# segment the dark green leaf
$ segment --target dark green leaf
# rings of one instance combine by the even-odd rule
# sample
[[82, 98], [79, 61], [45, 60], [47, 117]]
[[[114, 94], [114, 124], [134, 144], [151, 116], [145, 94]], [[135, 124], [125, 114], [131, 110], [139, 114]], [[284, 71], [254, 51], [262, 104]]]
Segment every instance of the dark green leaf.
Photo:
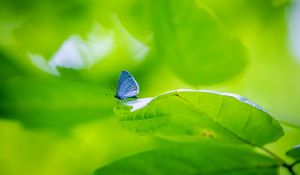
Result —
[[113, 175], [117, 174], [128, 175], [164, 175], [168, 174], [179, 175], [191, 175], [200, 174], [211, 175], [215, 174], [226, 175], [273, 175], [277, 174], [278, 165], [275, 160], [260, 154], [259, 154], [249, 147], [245, 147], [207, 142], [206, 144], [189, 143], [171, 144], [158, 149], [137, 154], [112, 163], [95, 171], [94, 175]]
[[288, 150], [286, 154], [290, 157], [294, 158], [296, 160], [300, 160], [300, 145], [297, 145], [291, 149], [289, 151]]

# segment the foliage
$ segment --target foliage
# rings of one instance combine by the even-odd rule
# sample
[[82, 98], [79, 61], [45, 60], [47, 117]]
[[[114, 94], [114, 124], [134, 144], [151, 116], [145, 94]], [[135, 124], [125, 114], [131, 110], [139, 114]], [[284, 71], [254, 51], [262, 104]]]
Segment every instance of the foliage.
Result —
[[[31, 174], [55, 174], [59, 175], [92, 174], [180, 174], [300, 174], [298, 147], [300, 134], [299, 107], [300, 102], [299, 59], [291, 50], [290, 37], [295, 41], [297, 36], [290, 32], [290, 12], [295, 6], [293, 1], [285, 0], [228, 0], [224, 1], [208, 0], [116, 0], [112, 1], [72, 0], [24, 0], [2, 0], [0, 6], [0, 175]], [[118, 75], [122, 69], [130, 71], [140, 85], [140, 92], [138, 100], [120, 102], [113, 98], [114, 92], [109, 89], [116, 87]], [[169, 90], [185, 88], [190, 90]]]
[[[218, 173], [231, 174], [276, 174], [276, 169], [282, 162], [276, 160], [260, 154], [252, 148], [257, 147], [261, 149], [264, 144], [277, 140], [284, 133], [278, 122], [274, 119], [258, 105], [240, 96], [233, 94], [203, 91], [179, 90], [166, 93], [151, 99], [143, 99], [122, 103], [116, 109], [116, 113], [120, 114], [120, 120], [124, 126], [135, 132], [146, 134], [154, 135], [160, 138], [175, 142], [167, 146], [160, 147], [156, 150], [138, 154], [124, 159], [98, 170], [95, 174], [118, 174], [122, 173], [135, 174], [212, 174]], [[133, 164], [142, 164], [136, 166]]]

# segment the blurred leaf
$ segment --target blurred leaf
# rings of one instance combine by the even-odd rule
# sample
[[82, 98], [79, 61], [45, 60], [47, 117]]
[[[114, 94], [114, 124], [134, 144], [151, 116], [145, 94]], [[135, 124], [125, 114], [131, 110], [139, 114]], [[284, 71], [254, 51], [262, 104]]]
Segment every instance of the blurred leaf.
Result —
[[152, 147], [152, 141], [148, 139], [123, 130], [113, 116], [110, 118], [103, 118], [91, 122], [83, 123], [77, 126], [72, 127], [66, 135], [62, 135], [52, 130], [37, 129], [33, 129], [24, 128], [19, 122], [0, 119], [0, 148], [1, 152], [0, 157], [0, 174], [3, 175], [55, 175], [91, 175], [93, 171], [101, 165], [111, 161], [125, 154], [131, 154], [142, 151], [148, 150]]
[[126, 105], [121, 104], [116, 107], [115, 112], [121, 117], [120, 119], [124, 126], [136, 132], [146, 134], [153, 134], [165, 138], [173, 140], [193, 140], [212, 139], [216, 141], [222, 141], [242, 143], [260, 146], [275, 141], [283, 135], [283, 131], [278, 122], [274, 119], [265, 111], [261, 107], [245, 98], [235, 94], [223, 93], [201, 90], [179, 90], [168, 92], [159, 96], [152, 98], [143, 99], [127, 102]]
[[196, 0], [198, 5], [202, 8], [204, 8], [211, 11], [221, 19], [223, 24], [231, 29], [236, 30], [241, 25], [245, 25], [249, 27], [258, 24], [265, 27], [267, 23], [270, 24], [275, 21], [279, 19], [285, 13], [286, 7], [290, 2], [292, 0], [263, 0], [265, 1], [257, 0], [228, 0], [224, 1], [212, 0]]
[[252, 149], [247, 147], [243, 147], [235, 145], [215, 144], [208, 142], [206, 144], [190, 143], [182, 143], [170, 144], [159, 149], [141, 153], [121, 159], [95, 171], [94, 175], [111, 175], [115, 174], [134, 175], [158, 175], [173, 174], [178, 175], [182, 174], [186, 175], [203, 174], [242, 175], [273, 175], [277, 174], [278, 168], [276, 161], [266, 156], [259, 154]]
[[[23, 13], [21, 19], [25, 19], [21, 26], [14, 31], [15, 36], [19, 44], [26, 50], [34, 53], [38, 53], [43, 55], [46, 57], [50, 57], [63, 41], [72, 34], [77, 33], [85, 33], [90, 27], [94, 23], [94, 18], [89, 17], [89, 12], [90, 4], [84, 1], [80, 0], [71, 1], [67, 0], [63, 1], [59, 3], [55, 0], [56, 1], [37, 1], [32, 4], [31, 10]], [[14, 4], [10, 4], [14, 7], [19, 6]]]
[[154, 16], [153, 22], [155, 38], [158, 52], [162, 57], [166, 59], [166, 62], [179, 78], [192, 85], [208, 84], [218, 83], [229, 79], [240, 73], [244, 68], [246, 64], [246, 53], [245, 49], [241, 43], [224, 30], [220, 23], [206, 11], [197, 7], [197, 4], [193, 1], [186, 1], [177, 0], [173, 1], [157, 1], [153, 2], [154, 10], [153, 12]]
[[66, 130], [73, 126], [83, 122], [94, 120], [112, 115], [112, 111], [111, 109], [114, 104], [114, 97], [105, 95], [105, 94], [109, 92], [109, 87], [104, 87], [100, 85], [96, 85], [91, 83], [83, 82], [82, 83], [70, 80], [65, 80], [57, 78], [42, 79], [36, 78], [13, 78], [9, 80], [2, 80], [0, 88], [0, 97], [1, 95], [0, 104], [1, 118], [6, 118], [20, 120], [25, 126], [32, 127], [53, 128]]
[[[20, 76], [24, 75], [23, 76], [27, 74], [24, 67], [21, 65], [17, 63], [7, 54], [1, 49], [0, 50], [0, 76], [3, 77], [7, 77]], [[1, 86], [1, 82], [0, 84]]]
[[287, 152], [286, 154], [290, 157], [294, 158], [296, 160], [300, 160], [300, 145], [298, 145], [292, 148], [288, 151]]

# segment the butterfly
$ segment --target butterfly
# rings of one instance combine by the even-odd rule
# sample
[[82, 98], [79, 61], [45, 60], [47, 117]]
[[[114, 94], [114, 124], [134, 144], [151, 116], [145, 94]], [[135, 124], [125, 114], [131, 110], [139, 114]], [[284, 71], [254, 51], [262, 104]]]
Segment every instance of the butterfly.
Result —
[[137, 82], [134, 78], [128, 71], [122, 70], [119, 77], [118, 82], [117, 91], [115, 96], [114, 97], [120, 100], [125, 100], [129, 98], [137, 98], [137, 96], [136, 96], [139, 92], [139, 86]]

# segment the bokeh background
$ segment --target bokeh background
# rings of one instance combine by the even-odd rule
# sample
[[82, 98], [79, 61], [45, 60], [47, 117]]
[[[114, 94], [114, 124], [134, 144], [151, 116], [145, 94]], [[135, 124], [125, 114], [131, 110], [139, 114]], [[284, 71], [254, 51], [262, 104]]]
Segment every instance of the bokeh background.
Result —
[[0, 175], [7, 175], [75, 175], [92, 174], [94, 170], [114, 160], [151, 148], [153, 141], [149, 138], [132, 133], [120, 127], [112, 109], [117, 101], [114, 97], [117, 79], [121, 70], [125, 69], [131, 72], [140, 85], [139, 98], [155, 96], [167, 91], [182, 88], [215, 90], [240, 94], [256, 102], [272, 113], [275, 118], [282, 122], [286, 134], [277, 142], [267, 146], [281, 157], [289, 161], [284, 152], [300, 142], [300, 0], [293, 0], [188, 0], [184, 1], [176, 0], [117, 0], [111, 1], [97, 0], [0, 0]]

